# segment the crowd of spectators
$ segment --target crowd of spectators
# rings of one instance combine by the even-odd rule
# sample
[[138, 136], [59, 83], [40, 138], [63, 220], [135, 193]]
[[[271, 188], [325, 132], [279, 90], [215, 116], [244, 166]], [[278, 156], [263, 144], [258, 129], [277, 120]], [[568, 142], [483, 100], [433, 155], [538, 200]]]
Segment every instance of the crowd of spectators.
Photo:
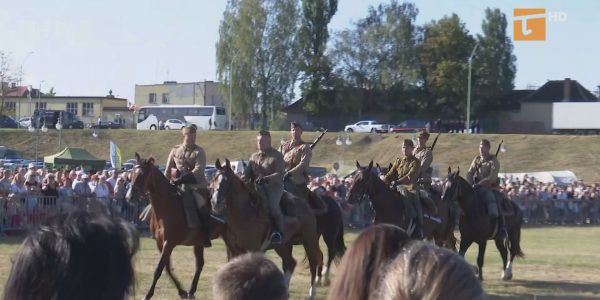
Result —
[[[2, 203], [3, 207], [1, 209], [5, 212], [2, 216], [2, 225], [6, 226], [8, 224], [15, 226], [29, 222], [37, 223], [32, 219], [43, 219], [45, 209], [62, 210], [69, 209], [76, 200], [81, 205], [84, 201], [79, 200], [93, 199], [107, 205], [120, 203], [119, 208], [122, 211], [126, 205], [124, 200], [131, 181], [131, 171], [104, 170], [87, 172], [79, 168], [71, 169], [58, 169], [36, 168], [32, 163], [26, 168], [18, 168], [14, 171], [9, 169], [0, 169], [0, 198], [9, 199]], [[28, 220], [23, 220], [24, 216]]]

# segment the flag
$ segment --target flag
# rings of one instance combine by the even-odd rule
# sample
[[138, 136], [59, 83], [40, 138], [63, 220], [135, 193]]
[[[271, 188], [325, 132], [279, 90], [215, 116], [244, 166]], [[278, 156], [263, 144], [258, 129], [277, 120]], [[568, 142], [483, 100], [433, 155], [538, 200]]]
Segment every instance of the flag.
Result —
[[122, 161], [121, 152], [117, 145], [112, 141], [110, 141], [110, 159], [112, 167], [118, 169], [116, 170], [120, 170], [122, 165]]

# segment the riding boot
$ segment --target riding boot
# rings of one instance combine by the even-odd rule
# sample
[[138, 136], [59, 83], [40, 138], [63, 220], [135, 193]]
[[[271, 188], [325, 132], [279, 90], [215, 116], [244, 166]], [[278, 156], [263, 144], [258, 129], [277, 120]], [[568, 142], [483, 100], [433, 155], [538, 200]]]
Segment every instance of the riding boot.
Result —
[[201, 217], [201, 223], [203, 239], [203, 245], [206, 249], [207, 248], [212, 246], [211, 239], [211, 234], [210, 225], [211, 221], [210, 216], [210, 208], [209, 210], [206, 206], [199, 209]]
[[414, 201], [414, 202], [416, 213], [415, 221], [416, 225], [415, 230], [413, 234], [414, 239], [423, 239], [424, 237], [423, 222], [424, 224], [423, 217], [423, 213], [421, 204], [418, 195], [417, 195], [413, 197]]
[[505, 218], [503, 214], [500, 214], [497, 219], [498, 225], [498, 231], [496, 235], [496, 238], [506, 239], [508, 237], [506, 228], [505, 223]]
[[272, 232], [270, 237], [271, 241], [272, 244], [277, 245], [281, 244], [282, 243], [284, 239], [283, 232], [283, 215], [279, 214], [271, 213], [271, 217], [273, 226]]

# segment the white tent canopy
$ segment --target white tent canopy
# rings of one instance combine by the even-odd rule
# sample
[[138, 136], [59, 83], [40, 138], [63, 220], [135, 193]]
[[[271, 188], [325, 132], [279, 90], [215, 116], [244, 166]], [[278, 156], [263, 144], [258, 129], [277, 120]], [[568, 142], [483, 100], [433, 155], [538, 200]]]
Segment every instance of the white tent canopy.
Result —
[[551, 171], [533, 172], [511, 173], [498, 173], [499, 178], [508, 178], [512, 177], [515, 181], [517, 178], [522, 181], [526, 174], [530, 178], [532, 178], [540, 182], [547, 183], [555, 183], [560, 185], [564, 185], [569, 184], [577, 180], [577, 178], [573, 172], [566, 170], [561, 171]]

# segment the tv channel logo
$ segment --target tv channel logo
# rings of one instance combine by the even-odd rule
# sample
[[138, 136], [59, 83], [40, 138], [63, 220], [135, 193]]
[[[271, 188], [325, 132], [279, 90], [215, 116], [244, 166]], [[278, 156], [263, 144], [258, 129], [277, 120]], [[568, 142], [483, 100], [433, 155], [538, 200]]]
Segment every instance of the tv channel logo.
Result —
[[522, 8], [518, 9], [514, 9], [514, 20], [513, 24], [514, 30], [514, 41], [546, 41], [547, 23], [547, 19], [551, 22], [564, 22], [567, 18], [567, 14], [564, 12], [550, 12], [546, 13], [546, 9], [540, 8]]

